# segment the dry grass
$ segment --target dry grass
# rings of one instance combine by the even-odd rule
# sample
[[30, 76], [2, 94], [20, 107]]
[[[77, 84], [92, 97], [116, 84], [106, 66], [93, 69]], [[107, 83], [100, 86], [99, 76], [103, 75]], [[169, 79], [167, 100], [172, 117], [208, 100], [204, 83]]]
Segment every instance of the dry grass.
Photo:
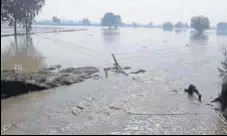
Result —
[[24, 40], [18, 44], [15, 44], [15, 42], [11, 42], [6, 50], [2, 51], [1, 54], [1, 70], [6, 70], [15, 69], [15, 66], [19, 66], [19, 69], [29, 72], [36, 72], [40, 70], [41, 68], [45, 67], [44, 59], [42, 56], [36, 49], [33, 45], [32, 41], [28, 42], [27, 42]]

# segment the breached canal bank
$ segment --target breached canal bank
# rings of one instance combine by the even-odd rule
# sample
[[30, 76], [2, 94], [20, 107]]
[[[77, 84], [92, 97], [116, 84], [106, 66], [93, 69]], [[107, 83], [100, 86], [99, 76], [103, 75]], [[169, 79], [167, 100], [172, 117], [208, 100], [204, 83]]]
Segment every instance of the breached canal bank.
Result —
[[[11, 70], [7, 70], [1, 71], [1, 99], [8, 98], [14, 96], [18, 96], [18, 95], [27, 93], [35, 91], [43, 91], [49, 89], [55, 88], [57, 87], [70, 85], [82, 82], [86, 80], [87, 79], [100, 77], [99, 73], [100, 71], [98, 68], [94, 67], [77, 67], [79, 68], [70, 67], [62, 69], [59, 68], [61, 67], [57, 65], [44, 69], [43, 69], [38, 72], [28, 72]], [[219, 97], [227, 97], [223, 93], [227, 91], [222, 86], [222, 91], [222, 95]], [[224, 111], [223, 109], [223, 115], [227, 120], [227, 112], [226, 107]]]
[[11, 70], [7, 70], [1, 71], [1, 99], [6, 98], [8, 98], [12, 96], [16, 96], [22, 94], [34, 91], [39, 91], [53, 88], [83, 82], [84, 80], [99, 76], [98, 74], [94, 75], [94, 74], [99, 72], [99, 69], [94, 67], [81, 67], [75, 68], [71, 67], [60, 70], [56, 70], [58, 69], [53, 67], [37, 72], [30, 73], [32, 72], [27, 72]]

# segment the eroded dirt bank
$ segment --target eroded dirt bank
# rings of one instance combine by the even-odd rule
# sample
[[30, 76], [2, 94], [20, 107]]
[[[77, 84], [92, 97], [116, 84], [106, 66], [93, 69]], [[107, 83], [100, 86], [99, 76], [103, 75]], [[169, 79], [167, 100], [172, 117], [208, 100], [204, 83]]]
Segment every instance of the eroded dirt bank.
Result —
[[99, 72], [99, 69], [94, 67], [81, 67], [75, 68], [71, 67], [67, 68], [61, 70], [54, 67], [50, 67], [52, 68], [43, 69], [38, 72], [32, 72], [34, 73], [28, 72], [18, 71], [12, 70], [2, 71], [1, 74], [1, 99], [3, 98], [7, 98], [13, 96], [26, 93], [33, 91], [37, 91], [49, 89], [62, 86], [69, 85], [77, 83], [82, 82], [87, 79], [94, 77], [99, 77], [98, 73], [97, 75], [94, 74]]

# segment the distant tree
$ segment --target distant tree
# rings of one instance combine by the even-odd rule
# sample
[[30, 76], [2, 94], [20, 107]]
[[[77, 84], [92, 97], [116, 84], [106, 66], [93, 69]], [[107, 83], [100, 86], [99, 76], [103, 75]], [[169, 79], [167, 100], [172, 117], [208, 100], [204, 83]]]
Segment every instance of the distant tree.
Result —
[[52, 22], [60, 24], [58, 23], [62, 23], [61, 22], [60, 18], [59, 18], [55, 16], [52, 17]]
[[163, 27], [168, 28], [172, 28], [173, 26], [171, 22], [165, 22], [163, 25]]
[[1, 0], [1, 19], [2, 21], [6, 21], [10, 24], [9, 25], [14, 27], [14, 34], [16, 37], [17, 29], [17, 25], [18, 23], [22, 23], [26, 29], [26, 33], [30, 30], [32, 22], [32, 21], [39, 12], [45, 3], [45, 0]]
[[115, 15], [115, 14], [111, 12], [107, 12], [107, 14], [106, 12], [104, 16], [101, 20], [101, 24], [104, 26], [109, 26], [110, 30], [112, 28], [110, 27], [114, 25], [116, 27], [121, 24], [121, 16], [117, 15]]
[[185, 25], [181, 22], [177, 22], [175, 25], [175, 28], [183, 28], [184, 26]]
[[148, 25], [150, 26], [153, 26], [153, 23], [151, 22], [150, 21]]
[[118, 15], [114, 15], [114, 25], [116, 29], [117, 26], [122, 24], [121, 16]]
[[109, 26], [110, 30], [111, 28], [111, 27], [114, 23], [114, 14], [112, 12], [108, 12], [107, 14], [106, 12], [104, 16], [101, 20], [103, 26]]
[[137, 27], [137, 23], [133, 22], [132, 25], [133, 27]]
[[227, 22], [221, 22], [217, 24], [217, 29], [218, 33], [227, 33]]
[[186, 22], [184, 25], [185, 28], [189, 28], [190, 27]]
[[4, 21], [8, 22], [9, 26], [12, 26], [13, 24], [14, 30], [14, 34], [16, 37], [17, 29], [17, 23], [21, 22], [23, 18], [24, 14], [24, 13], [21, 12], [22, 4], [21, 5], [20, 0], [1, 0], [1, 20]]
[[191, 20], [191, 27], [195, 29], [198, 33], [198, 34], [202, 34], [204, 30], [211, 28], [210, 27], [210, 22], [208, 18], [209, 17], [199, 16], [194, 16], [196, 17], [192, 17]]
[[67, 21], [71, 24], [73, 24], [75, 22], [72, 20]]
[[85, 25], [90, 25], [91, 24], [90, 21], [86, 18], [82, 20], [82, 24]]
[[9, 8], [11, 2], [8, 0], [1, 0], [1, 21], [8, 21], [9, 17], [9, 10], [8, 12]]
[[169, 31], [172, 31], [173, 29], [173, 24], [170, 22], [167, 22], [163, 23], [162, 28], [163, 26], [163, 30], [167, 31], [165, 30]]

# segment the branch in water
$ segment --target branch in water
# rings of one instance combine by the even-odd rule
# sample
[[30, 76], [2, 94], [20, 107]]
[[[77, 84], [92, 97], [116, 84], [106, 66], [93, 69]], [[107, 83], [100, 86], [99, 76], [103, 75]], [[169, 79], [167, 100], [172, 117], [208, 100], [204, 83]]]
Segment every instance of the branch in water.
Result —
[[208, 113], [173, 113], [163, 114], [165, 113], [161, 114], [163, 113], [158, 114], [152, 113], [139, 113], [127, 112], [127, 114], [134, 115], [139, 115], [152, 116], [162, 116], [173, 115], [171, 116], [178, 115], [192, 115], [205, 114], [210, 114]]

